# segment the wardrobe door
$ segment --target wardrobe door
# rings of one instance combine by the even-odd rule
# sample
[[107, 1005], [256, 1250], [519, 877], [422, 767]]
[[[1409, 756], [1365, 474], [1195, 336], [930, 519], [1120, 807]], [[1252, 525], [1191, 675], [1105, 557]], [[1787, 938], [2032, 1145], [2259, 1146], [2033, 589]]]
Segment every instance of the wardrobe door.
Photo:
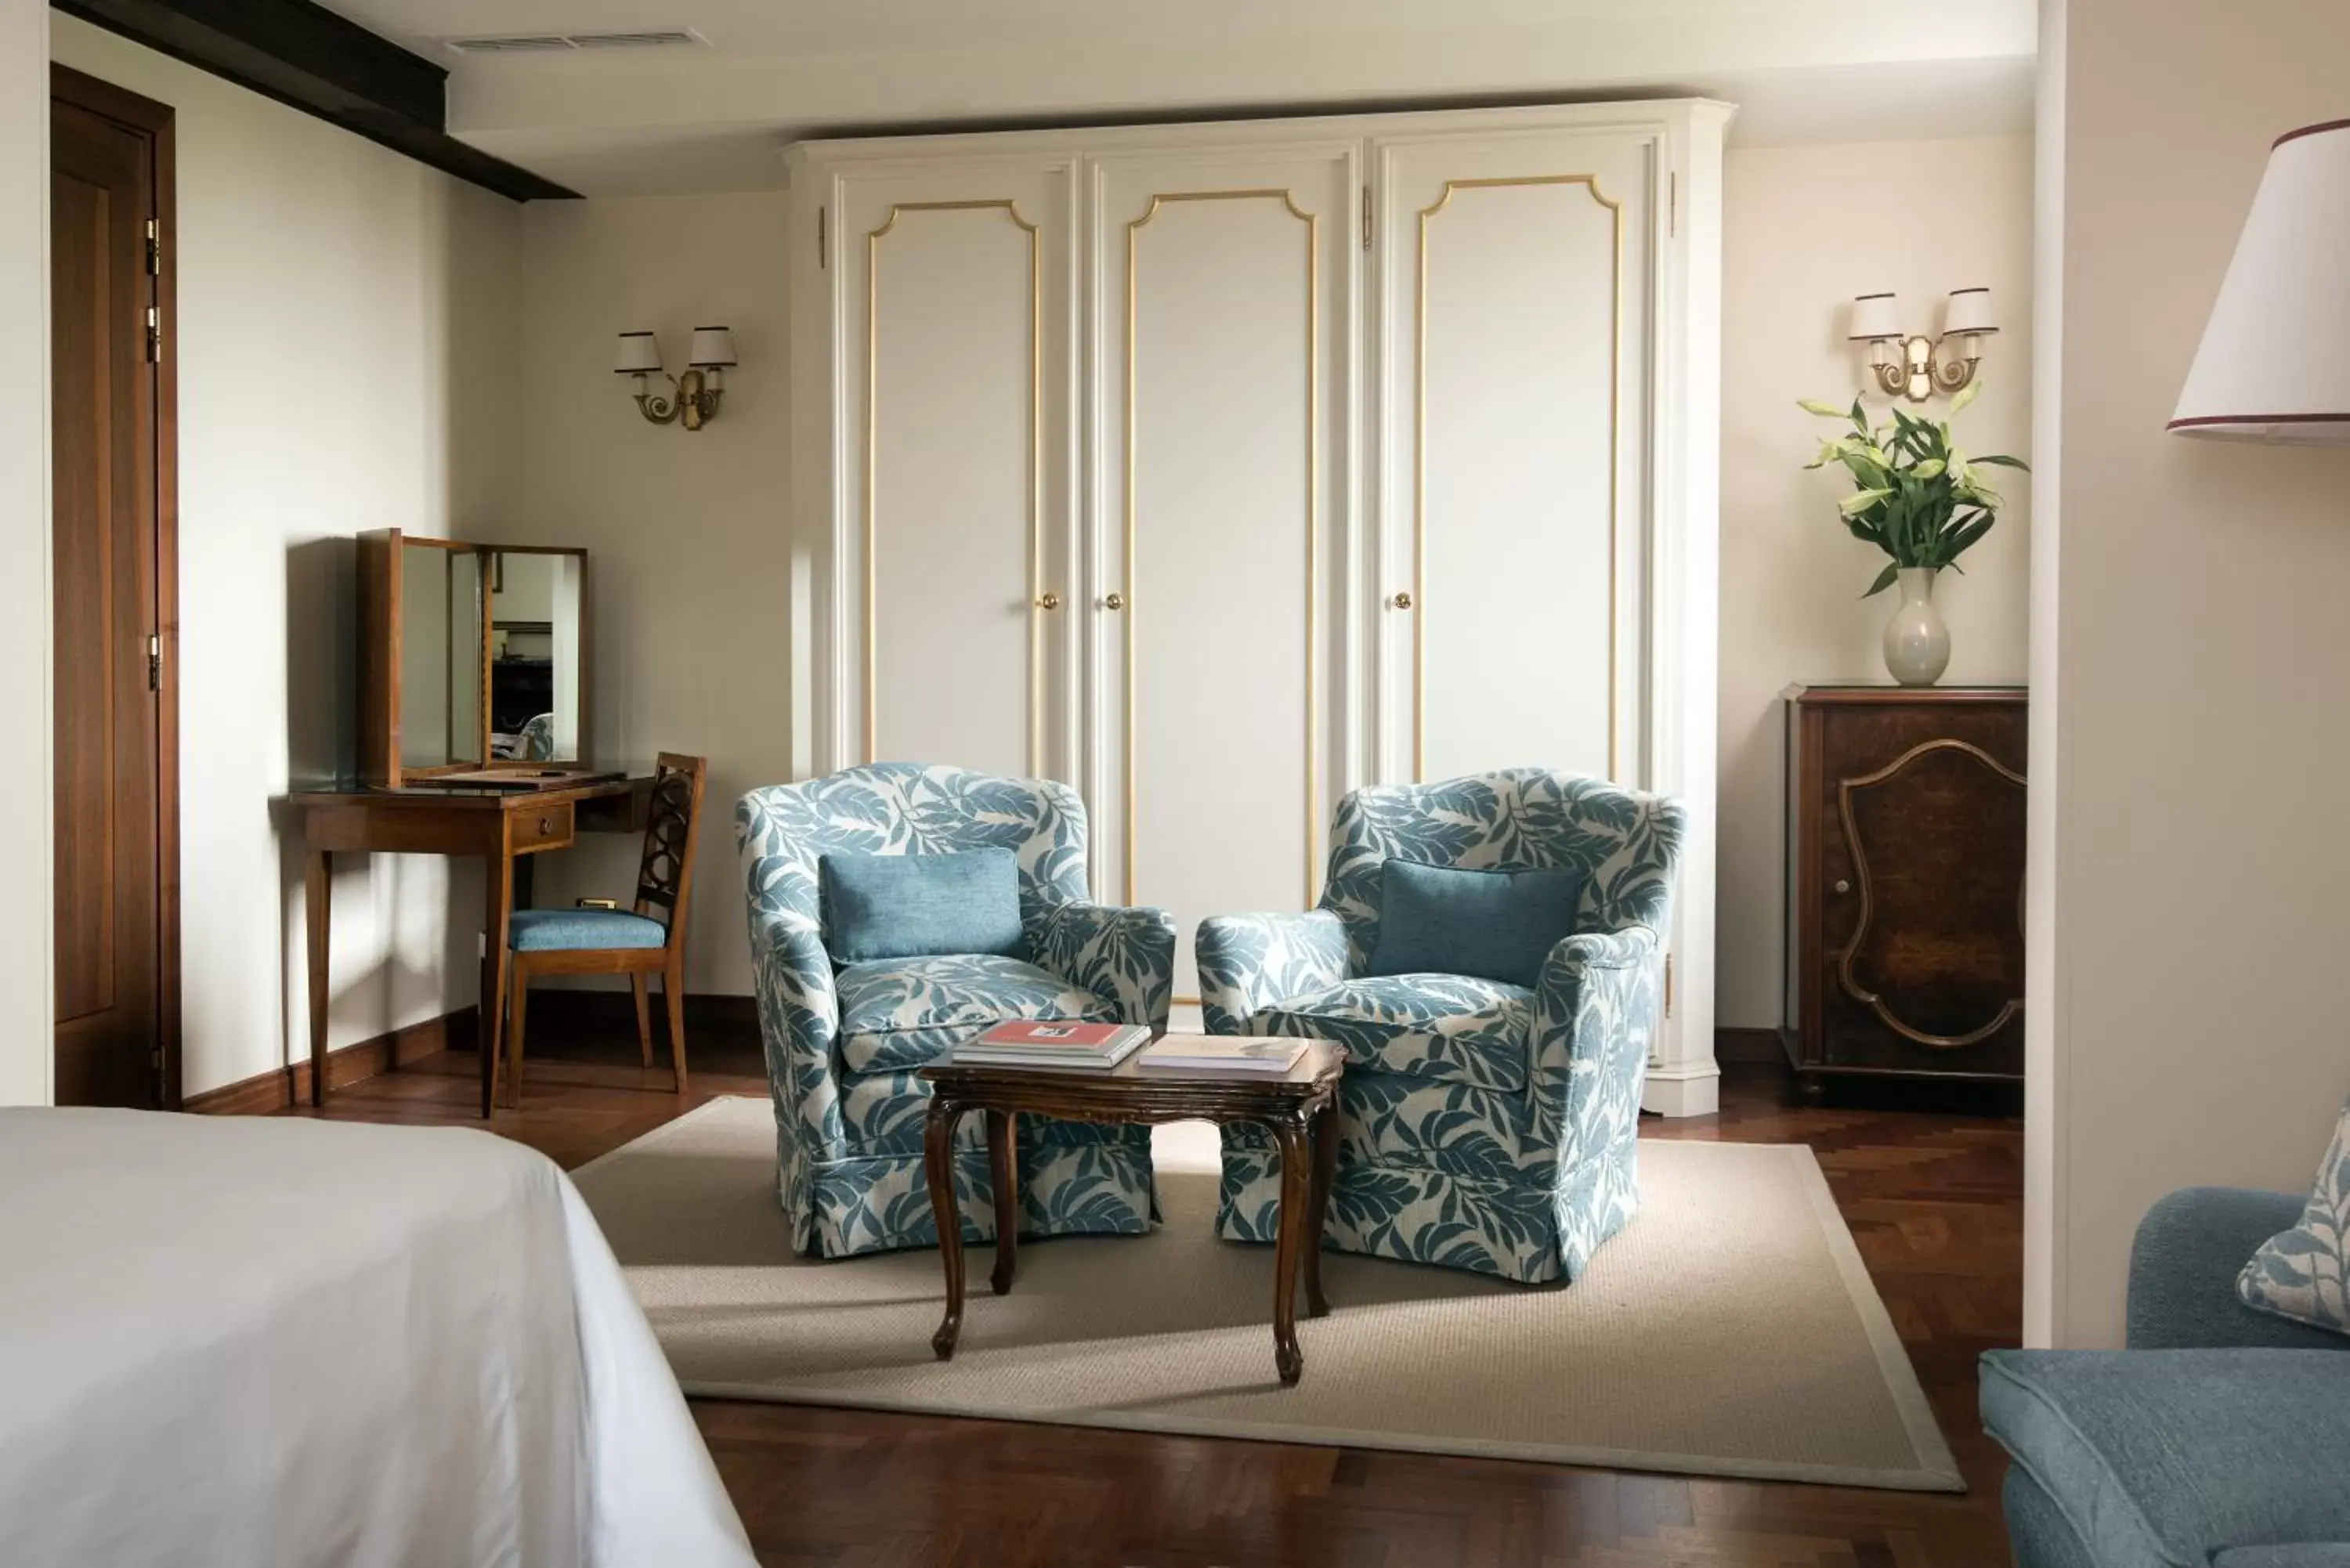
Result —
[[1347, 739], [1339, 722], [1347, 638], [1336, 586], [1344, 580], [1354, 310], [1359, 264], [1359, 141], [1347, 140], [1102, 158], [1090, 165], [1095, 413], [1089, 656], [1097, 885], [1124, 900], [1170, 909], [1180, 930], [1176, 993], [1196, 997], [1191, 936], [1201, 917], [1222, 912], [1304, 909], [1318, 896], [1324, 834]]
[[1372, 142], [1379, 265], [1379, 397], [1378, 770], [1385, 778], [1432, 780], [1506, 766], [1540, 766], [1643, 782], [1648, 391], [1657, 153], [1654, 132], [1598, 130], [1399, 136]]
[[858, 170], [833, 191], [839, 465], [835, 545], [840, 556], [837, 745], [841, 759], [941, 762], [1004, 775], [1068, 775], [1071, 424], [1073, 163], [934, 162], [914, 173]]

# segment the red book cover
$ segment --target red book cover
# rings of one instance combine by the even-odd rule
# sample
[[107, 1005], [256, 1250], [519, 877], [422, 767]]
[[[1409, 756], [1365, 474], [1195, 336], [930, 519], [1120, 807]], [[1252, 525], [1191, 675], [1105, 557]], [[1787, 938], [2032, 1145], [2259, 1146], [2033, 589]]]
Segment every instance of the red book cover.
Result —
[[1061, 1048], [1087, 1053], [1098, 1051], [1129, 1026], [1118, 1023], [1067, 1021], [1019, 1021], [998, 1023], [978, 1037], [976, 1044], [993, 1046], [1013, 1046], [1047, 1050]]

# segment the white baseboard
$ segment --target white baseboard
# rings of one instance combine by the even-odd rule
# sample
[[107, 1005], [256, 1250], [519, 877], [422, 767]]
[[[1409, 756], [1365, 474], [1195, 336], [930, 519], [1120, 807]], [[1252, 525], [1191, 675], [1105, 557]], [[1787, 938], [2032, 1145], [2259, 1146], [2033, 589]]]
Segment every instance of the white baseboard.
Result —
[[1720, 1068], [1710, 1059], [1703, 1062], [1669, 1066], [1652, 1066], [1648, 1072], [1642, 1103], [1642, 1110], [1669, 1117], [1682, 1117], [1711, 1115], [1719, 1112]]

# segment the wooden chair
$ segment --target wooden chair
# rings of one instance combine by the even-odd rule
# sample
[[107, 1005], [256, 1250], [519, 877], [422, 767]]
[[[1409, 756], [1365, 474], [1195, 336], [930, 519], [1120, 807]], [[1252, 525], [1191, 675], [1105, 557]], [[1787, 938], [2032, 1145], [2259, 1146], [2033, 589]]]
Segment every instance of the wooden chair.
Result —
[[644, 1067], [653, 1065], [649, 983], [659, 973], [668, 1014], [676, 1092], [684, 1095], [688, 1078], [683, 1030], [683, 971], [686, 920], [707, 767], [706, 758], [663, 753], [658, 759], [633, 913], [611, 905], [515, 911], [510, 931], [512, 975], [509, 1006], [506, 1105], [519, 1106], [529, 984], [534, 977], [556, 974], [627, 974], [633, 993]]

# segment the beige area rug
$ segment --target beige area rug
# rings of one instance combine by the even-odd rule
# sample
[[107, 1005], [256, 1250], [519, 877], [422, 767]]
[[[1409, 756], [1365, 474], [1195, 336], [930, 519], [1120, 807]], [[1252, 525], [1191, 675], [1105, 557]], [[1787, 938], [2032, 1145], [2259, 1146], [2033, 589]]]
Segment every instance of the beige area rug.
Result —
[[1810, 1150], [1799, 1147], [1648, 1140], [1641, 1146], [1642, 1212], [1572, 1286], [1520, 1288], [1465, 1273], [1330, 1252], [1324, 1262], [1331, 1316], [1299, 1321], [1304, 1381], [1284, 1390], [1275, 1379], [1270, 1324], [1272, 1251], [1214, 1237], [1216, 1135], [1205, 1123], [1161, 1127], [1155, 1146], [1164, 1223], [1149, 1237], [1024, 1241], [1012, 1293], [990, 1294], [991, 1247], [966, 1250], [972, 1287], [956, 1358], [941, 1365], [929, 1349], [944, 1299], [937, 1253], [928, 1250], [826, 1262], [793, 1257], [773, 1191], [774, 1119], [765, 1101], [733, 1097], [712, 1102], [575, 1172], [688, 1393], [1652, 1470], [1924, 1490], [1964, 1490], [1956, 1465]]

